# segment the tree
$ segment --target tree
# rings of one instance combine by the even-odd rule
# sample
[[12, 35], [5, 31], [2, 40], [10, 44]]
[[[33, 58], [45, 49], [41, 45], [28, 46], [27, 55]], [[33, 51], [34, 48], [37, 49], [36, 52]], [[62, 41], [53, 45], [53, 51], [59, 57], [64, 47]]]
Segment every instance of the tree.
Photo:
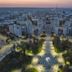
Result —
[[67, 50], [71, 48], [72, 44], [72, 43], [67, 40], [63, 40], [65, 41], [62, 41], [62, 48], [63, 50]]

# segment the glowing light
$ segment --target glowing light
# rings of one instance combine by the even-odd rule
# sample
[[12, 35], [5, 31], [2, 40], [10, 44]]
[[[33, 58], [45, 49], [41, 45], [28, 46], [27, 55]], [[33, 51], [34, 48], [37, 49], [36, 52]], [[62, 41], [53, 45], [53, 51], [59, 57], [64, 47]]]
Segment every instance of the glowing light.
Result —
[[50, 61], [50, 57], [46, 57], [46, 61], [49, 62]]
[[53, 66], [53, 72], [58, 72], [58, 65], [57, 64]]
[[38, 59], [37, 57], [34, 57], [32, 61], [32, 64], [37, 64], [39, 60]]
[[70, 65], [70, 62], [67, 61], [66, 64]]
[[21, 69], [14, 69], [16, 70], [12, 70], [11, 72], [21, 72]]

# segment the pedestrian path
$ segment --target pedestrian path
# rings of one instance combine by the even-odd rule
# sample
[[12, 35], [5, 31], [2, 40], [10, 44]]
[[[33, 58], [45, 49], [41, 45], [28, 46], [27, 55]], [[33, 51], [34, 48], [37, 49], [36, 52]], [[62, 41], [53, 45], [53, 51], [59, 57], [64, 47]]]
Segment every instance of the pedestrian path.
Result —
[[57, 64], [57, 62], [55, 58], [55, 57], [52, 56], [51, 50], [50, 46], [51, 42], [50, 38], [47, 37], [45, 43], [44, 44], [45, 46], [44, 51], [45, 49], [45, 54], [41, 57], [39, 57], [39, 64], [43, 65], [45, 68], [45, 72], [51, 72], [51, 69], [53, 65]]

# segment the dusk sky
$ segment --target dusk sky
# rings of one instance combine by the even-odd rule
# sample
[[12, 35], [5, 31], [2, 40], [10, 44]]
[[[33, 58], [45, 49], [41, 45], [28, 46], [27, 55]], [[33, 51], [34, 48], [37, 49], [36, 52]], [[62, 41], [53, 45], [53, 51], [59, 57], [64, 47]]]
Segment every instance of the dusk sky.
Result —
[[72, 0], [0, 0], [0, 7], [57, 7], [55, 6], [60, 7], [72, 7]]

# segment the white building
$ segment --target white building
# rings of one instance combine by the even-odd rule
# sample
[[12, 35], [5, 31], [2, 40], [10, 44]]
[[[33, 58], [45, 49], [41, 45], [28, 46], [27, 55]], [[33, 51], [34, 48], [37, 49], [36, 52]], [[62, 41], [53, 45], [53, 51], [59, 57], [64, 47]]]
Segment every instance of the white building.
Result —
[[29, 20], [27, 21], [18, 21], [13, 24], [11, 24], [9, 25], [9, 29], [10, 33], [11, 33], [19, 37], [20, 37], [25, 34], [31, 34], [32, 32], [32, 24]]
[[39, 19], [32, 19], [32, 33], [36, 35], [40, 35], [40, 34], [43, 30], [43, 20]]

